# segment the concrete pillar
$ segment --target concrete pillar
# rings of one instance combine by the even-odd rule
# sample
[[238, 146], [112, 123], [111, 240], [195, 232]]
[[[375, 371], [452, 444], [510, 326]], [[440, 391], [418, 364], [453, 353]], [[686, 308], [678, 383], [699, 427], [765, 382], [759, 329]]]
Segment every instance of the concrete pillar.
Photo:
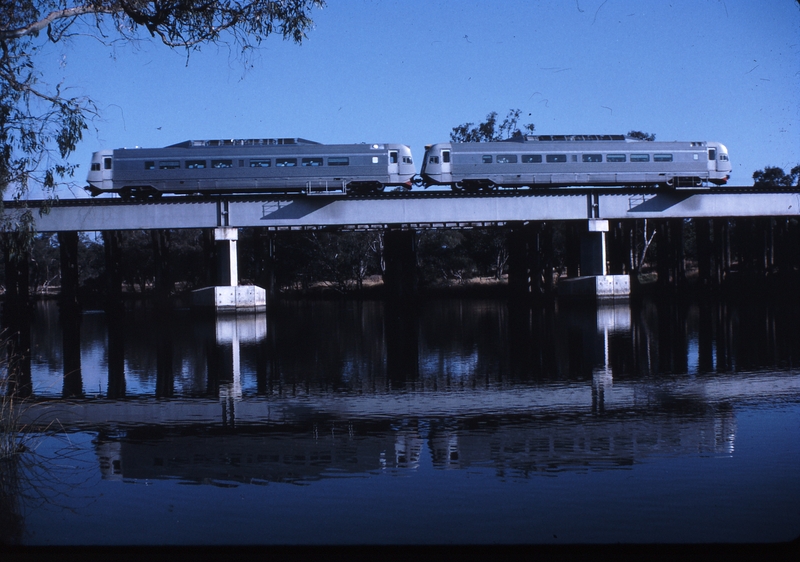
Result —
[[384, 235], [384, 255], [385, 267], [383, 275], [384, 279], [385, 297], [391, 300], [401, 300], [415, 297], [417, 293], [416, 236], [413, 230], [387, 230]]
[[565, 259], [567, 270], [567, 277], [571, 278], [581, 275], [580, 268], [580, 245], [579, 226], [583, 226], [574, 221], [570, 221], [565, 224]]
[[78, 232], [58, 232], [57, 237], [59, 242], [61, 282], [61, 291], [59, 303], [63, 311], [66, 308], [79, 308], [78, 299], [79, 278], [78, 267]]
[[591, 219], [588, 222], [588, 231], [581, 233], [580, 250], [580, 276], [590, 276], [607, 275], [607, 258], [606, 251], [605, 234], [609, 229], [609, 225], [607, 220]]
[[202, 289], [193, 292], [193, 306], [203, 308], [211, 308], [216, 312], [250, 312], [266, 310], [266, 293], [264, 289], [255, 285], [245, 286], [238, 286], [238, 266], [237, 251], [238, 229], [230, 227], [219, 227], [214, 230], [214, 234], [218, 276], [216, 286]]
[[170, 242], [170, 234], [168, 230], [151, 230], [151, 237], [154, 254], [154, 265], [155, 271], [154, 288], [157, 300], [163, 302], [167, 301], [174, 287], [174, 283], [172, 280], [170, 268], [170, 254], [169, 250]]
[[121, 253], [119, 246], [119, 232], [115, 231], [105, 231], [101, 233], [104, 247], [106, 292], [107, 296], [106, 309], [110, 310], [121, 306], [122, 292]]
[[525, 226], [521, 223], [514, 223], [508, 233], [507, 242], [507, 248], [509, 253], [508, 262], [508, 284], [509, 296], [513, 298], [527, 297], [530, 292], [530, 273], [528, 265], [528, 258], [529, 250], [526, 238]]
[[698, 261], [698, 278], [700, 287], [709, 287], [712, 283], [712, 251], [711, 228], [709, 219], [694, 219], [697, 257]]
[[237, 251], [238, 229], [230, 227], [220, 227], [214, 229], [214, 238], [216, 243], [218, 271], [218, 285], [235, 287], [238, 286], [238, 266]]

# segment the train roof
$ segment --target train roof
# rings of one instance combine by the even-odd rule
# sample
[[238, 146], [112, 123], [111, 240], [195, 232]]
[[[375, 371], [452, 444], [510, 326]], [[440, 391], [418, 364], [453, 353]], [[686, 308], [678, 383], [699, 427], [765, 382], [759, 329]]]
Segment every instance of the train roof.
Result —
[[229, 139], [207, 140], [189, 140], [167, 146], [166, 148], [182, 148], [236, 146], [260, 146], [283, 145], [296, 145], [300, 144], [307, 145], [317, 145], [321, 143], [301, 138], [261, 138], [259, 139]]
[[500, 142], [517, 142], [556, 141], [622, 141], [630, 139], [625, 135], [608, 134], [604, 135], [515, 135]]

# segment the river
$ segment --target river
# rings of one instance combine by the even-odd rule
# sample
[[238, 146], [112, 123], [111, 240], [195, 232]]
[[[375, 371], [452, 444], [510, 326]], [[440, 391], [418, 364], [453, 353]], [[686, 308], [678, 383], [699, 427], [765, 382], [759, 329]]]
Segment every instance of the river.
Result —
[[85, 311], [76, 319], [61, 322], [55, 302], [38, 302], [30, 322], [30, 361], [22, 380], [30, 395], [22, 406], [23, 440], [30, 449], [6, 466], [0, 509], [9, 521], [0, 542], [28, 545], [473, 544], [699, 543], [788, 541], [800, 537], [800, 307], [795, 296], [787, 299], [637, 300], [597, 304], [557, 302], [531, 307], [498, 300], [428, 300], [416, 305], [395, 306], [373, 301], [282, 301], [272, 313], [208, 318], [183, 309], [163, 311], [143, 303], [129, 303], [124, 312]]

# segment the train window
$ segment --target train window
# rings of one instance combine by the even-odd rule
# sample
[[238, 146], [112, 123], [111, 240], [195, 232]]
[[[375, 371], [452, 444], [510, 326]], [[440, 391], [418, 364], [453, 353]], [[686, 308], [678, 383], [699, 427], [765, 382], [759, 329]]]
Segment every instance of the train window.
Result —
[[429, 164], [439, 164], [439, 157], [437, 156], [430, 156], [429, 159]]
[[328, 157], [328, 166], [349, 166], [349, 157]]
[[[403, 163], [408, 164], [413, 164], [412, 158], [408, 156], [404, 156], [403, 159]], [[449, 152], [446, 152], [447, 156], [447, 160], [445, 161], [449, 162]]]
[[492, 156], [490, 155], [483, 155], [482, 158], [482, 162], [484, 163], [491, 164], [492, 162]]
[[211, 167], [217, 169], [225, 168], [229, 168], [233, 167], [232, 160], [228, 159], [223, 159], [219, 160], [211, 160]]
[[176, 160], [170, 161], [159, 161], [159, 170], [165, 170], [180, 169], [180, 161]]
[[257, 159], [253, 160], [250, 160], [250, 164], [249, 162], [250, 167], [262, 167], [266, 168], [271, 166], [271, 160], [269, 159]]
[[609, 162], [626, 162], [626, 155], [624, 154], [607, 154], [606, 157], [606, 161]]
[[672, 162], [673, 160], [673, 155], [671, 154], [654, 154], [653, 157], [654, 162]]
[[602, 162], [602, 154], [583, 154], [582, 157], [582, 161], [585, 162]]
[[302, 161], [302, 166], [321, 166], [323, 163], [323, 159], [320, 157], [311, 157], [307, 158], [303, 158]]
[[546, 161], [550, 163], [562, 163], [567, 161], [567, 155], [565, 154], [550, 154], [546, 156]]
[[206, 160], [186, 160], [185, 165], [186, 169], [204, 169], [206, 166]]
[[297, 165], [297, 158], [276, 158], [276, 167], [293, 167]]
[[724, 153], [721, 153], [719, 157], [719, 160], [722, 161], [728, 161], [728, 155]]
[[111, 170], [112, 168], [112, 158], [108, 157], [104, 158], [104, 169], [107, 170]]
[[445, 163], [449, 163], [450, 161], [450, 154], [451, 154], [449, 150], [443, 150], [442, 153], [442, 162]]
[[516, 155], [498, 155], [497, 158], [497, 163], [517, 163], [518, 160]]
[[91, 171], [99, 171], [101, 170], [101, 166], [100, 163], [92, 163], [91, 166]]
[[529, 154], [527, 155], [522, 155], [522, 163], [541, 163], [542, 161], [542, 156], [538, 154]]
[[389, 154], [390, 164], [397, 164], [398, 162], [398, 152], [396, 151], [390, 151]]
[[651, 157], [647, 154], [631, 154], [630, 157], [630, 161], [633, 162], [649, 162]]
[[155, 162], [153, 161], [145, 161], [144, 164], [144, 169], [147, 170], [154, 170], [155, 168]]
[[709, 149], [708, 150], [708, 159], [711, 160], [716, 160], [716, 149], [712, 148], [711, 148]]

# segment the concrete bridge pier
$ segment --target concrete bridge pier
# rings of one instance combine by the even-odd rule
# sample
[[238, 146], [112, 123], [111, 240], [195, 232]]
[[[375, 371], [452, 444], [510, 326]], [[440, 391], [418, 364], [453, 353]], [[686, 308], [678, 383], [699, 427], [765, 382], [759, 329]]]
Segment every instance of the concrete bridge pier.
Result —
[[513, 223], [507, 237], [508, 259], [508, 281], [509, 297], [513, 299], [541, 296], [552, 291], [553, 287], [552, 278], [552, 264], [549, 257], [553, 254], [549, 250], [552, 240], [552, 230], [544, 223], [540, 221], [525, 223]]
[[583, 296], [600, 298], [615, 297], [628, 297], [630, 293], [630, 275], [608, 275], [607, 264], [606, 234], [609, 230], [609, 220], [589, 219], [585, 229], [580, 235], [579, 276], [565, 279], [559, 283], [559, 295], [569, 297]]
[[214, 236], [217, 261], [217, 286], [208, 287], [194, 291], [192, 297], [193, 307], [211, 309], [218, 313], [227, 312], [250, 312], [266, 310], [266, 292], [263, 288], [255, 286], [238, 286], [238, 260], [237, 251], [238, 229], [231, 227], [219, 227], [214, 229]]
[[390, 300], [399, 301], [416, 297], [417, 293], [418, 281], [416, 258], [416, 236], [414, 230], [387, 230], [384, 235], [384, 260], [385, 264], [383, 277], [384, 279], [385, 297]]

